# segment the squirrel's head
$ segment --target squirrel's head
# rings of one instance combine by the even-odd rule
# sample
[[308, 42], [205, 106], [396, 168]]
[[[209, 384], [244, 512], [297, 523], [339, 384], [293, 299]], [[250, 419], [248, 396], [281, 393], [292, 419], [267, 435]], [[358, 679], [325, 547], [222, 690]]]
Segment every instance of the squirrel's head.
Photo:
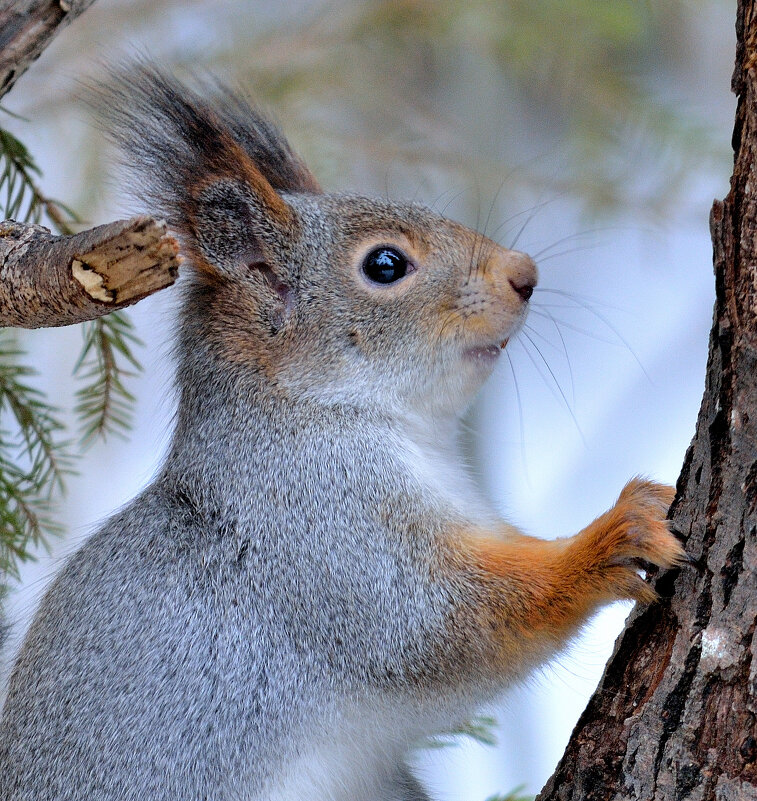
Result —
[[292, 397], [386, 409], [414, 409], [423, 413], [447, 414], [460, 411], [489, 374], [502, 348], [522, 323], [536, 279], [536, 266], [526, 254], [505, 249], [488, 239], [417, 204], [405, 204], [341, 194], [326, 194], [274, 125], [239, 97], [216, 85], [207, 98], [152, 67], [142, 64], [117, 76], [106, 96], [105, 116], [116, 141], [125, 148], [140, 182], [141, 194], [178, 234], [194, 275], [184, 309], [184, 350], [190, 361], [209, 357], [244, 378], [266, 382]]

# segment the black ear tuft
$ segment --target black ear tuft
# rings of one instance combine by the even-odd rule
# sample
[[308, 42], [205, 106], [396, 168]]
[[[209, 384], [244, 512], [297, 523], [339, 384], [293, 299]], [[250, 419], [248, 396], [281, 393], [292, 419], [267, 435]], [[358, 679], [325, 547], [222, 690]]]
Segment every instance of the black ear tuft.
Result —
[[216, 82], [213, 108], [221, 122], [250, 158], [262, 175], [277, 192], [299, 192], [320, 193], [321, 189], [317, 181], [301, 159], [292, 150], [282, 132], [275, 123], [258, 109], [254, 108], [241, 96], [231, 91], [228, 87]]
[[[197, 88], [190, 88], [148, 61], [138, 61], [110, 71], [106, 86], [95, 90], [93, 103], [106, 131], [125, 154], [126, 166], [134, 178], [134, 192], [142, 203], [166, 218], [171, 226], [181, 234], [190, 251], [198, 244], [212, 261], [214, 255], [203, 247], [201, 229], [210, 230], [204, 215], [208, 213], [227, 225], [216, 228], [219, 237], [250, 231], [254, 237], [256, 225], [266, 231], [287, 223], [288, 211], [279, 193], [320, 192], [316, 181], [273, 122], [239, 96], [212, 80], [197, 81]], [[244, 253], [256, 243], [226, 242], [224, 251]], [[236, 214], [224, 218], [225, 206]]]

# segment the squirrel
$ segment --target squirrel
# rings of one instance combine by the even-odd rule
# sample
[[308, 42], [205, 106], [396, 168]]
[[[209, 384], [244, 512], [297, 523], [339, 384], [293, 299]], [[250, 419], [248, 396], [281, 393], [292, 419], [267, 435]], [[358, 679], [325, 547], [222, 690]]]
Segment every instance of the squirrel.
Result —
[[458, 420], [523, 322], [538, 275], [534, 261], [418, 204], [326, 193], [274, 124], [259, 110], [223, 86], [185, 86], [161, 68], [141, 62], [114, 76], [102, 102], [111, 133], [136, 171], [143, 200], [178, 233], [187, 264], [176, 343], [178, 410], [171, 445], [155, 480], [71, 555], [46, 593], [17, 656], [0, 722], [0, 797], [8, 801], [424, 801], [429, 797], [406, 764], [414, 744], [427, 735], [450, 730], [482, 704], [556, 654], [601, 605], [620, 599], [651, 602], [656, 592], [639, 574], [640, 563], [673, 568], [686, 556], [665, 519], [675, 490], [637, 477], [624, 486], [615, 505], [574, 536], [547, 541], [525, 535], [493, 513], [468, 477], [455, 445]]

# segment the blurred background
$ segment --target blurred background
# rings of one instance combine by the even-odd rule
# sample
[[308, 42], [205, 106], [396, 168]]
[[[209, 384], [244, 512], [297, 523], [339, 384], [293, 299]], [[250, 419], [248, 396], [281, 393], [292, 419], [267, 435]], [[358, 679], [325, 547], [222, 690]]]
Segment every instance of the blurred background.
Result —
[[[38, 186], [73, 209], [88, 226], [144, 209], [130, 202], [110, 151], [78, 99], [81, 81], [96, 79], [102, 63], [139, 50], [183, 72], [209, 69], [267, 105], [326, 188], [417, 200], [536, 257], [542, 275], [527, 325], [465, 419], [464, 447], [476, 474], [498, 510], [532, 534], [550, 538], [576, 532], [613, 502], [624, 482], [638, 472], [674, 484], [693, 430], [701, 397], [714, 291], [707, 217], [713, 198], [727, 194], [731, 160], [730, 139], [735, 101], [729, 90], [734, 48], [735, 5], [717, 0], [572, 0], [415, 0], [259, 2], [251, 0], [100, 0], [56, 40], [5, 99], [0, 124], [24, 142], [43, 172]], [[30, 380], [48, 395], [71, 426], [72, 453], [83, 453], [54, 514], [65, 530], [24, 567], [6, 602], [16, 642], [59, 563], [112, 510], [132, 497], [154, 475], [170, 436], [173, 411], [170, 347], [176, 293], [169, 289], [138, 304], [129, 314], [144, 345], [133, 349], [144, 371], [123, 381], [135, 398], [130, 433], [79, 447], [73, 367], [83, 343], [79, 328], [22, 333], [17, 341], [39, 374]], [[496, 747], [460, 738], [453, 747], [418, 751], [417, 773], [441, 800], [474, 801], [521, 786], [524, 793], [536, 793], [553, 770], [578, 716], [595, 686], [629, 608], [620, 604], [601, 614], [570, 650], [519, 687], [511, 688], [490, 714], [497, 718]]]

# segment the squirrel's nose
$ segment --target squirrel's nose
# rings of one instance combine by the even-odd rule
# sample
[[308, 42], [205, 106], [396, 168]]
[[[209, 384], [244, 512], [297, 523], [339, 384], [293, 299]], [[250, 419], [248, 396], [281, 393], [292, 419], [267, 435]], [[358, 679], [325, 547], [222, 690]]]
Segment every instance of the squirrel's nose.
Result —
[[510, 251], [508, 261], [509, 272], [508, 279], [510, 286], [520, 297], [526, 303], [531, 297], [538, 280], [538, 274], [536, 266], [534, 262], [527, 254], [516, 251]]
[[522, 300], [527, 302], [533, 294], [534, 284], [530, 282], [518, 283], [511, 278], [509, 281], [510, 285], [513, 289], [522, 299]]

